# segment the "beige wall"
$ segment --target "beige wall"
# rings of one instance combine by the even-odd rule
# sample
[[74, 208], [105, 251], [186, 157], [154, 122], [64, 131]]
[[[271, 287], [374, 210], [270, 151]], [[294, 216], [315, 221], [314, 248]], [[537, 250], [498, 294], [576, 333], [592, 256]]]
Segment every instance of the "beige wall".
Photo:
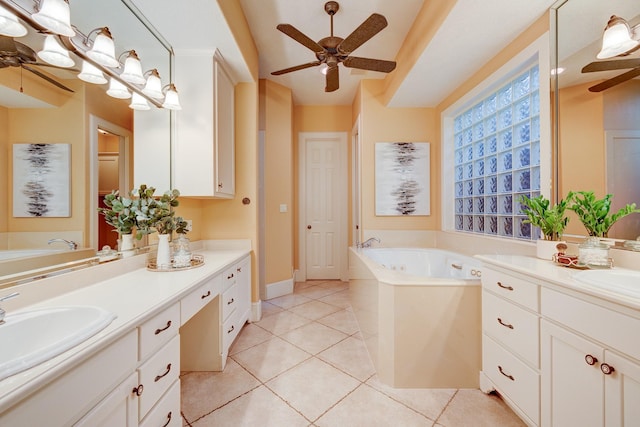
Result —
[[[9, 180], [8, 173], [8, 159], [10, 151], [10, 145], [8, 141], [8, 109], [0, 106], [0, 172], [0, 189], [7, 189]], [[8, 215], [9, 211], [8, 198], [8, 191], [2, 191], [2, 195], [0, 197], [0, 233], [6, 232], [8, 228]], [[0, 249], [6, 248], [6, 240], [0, 236]]]

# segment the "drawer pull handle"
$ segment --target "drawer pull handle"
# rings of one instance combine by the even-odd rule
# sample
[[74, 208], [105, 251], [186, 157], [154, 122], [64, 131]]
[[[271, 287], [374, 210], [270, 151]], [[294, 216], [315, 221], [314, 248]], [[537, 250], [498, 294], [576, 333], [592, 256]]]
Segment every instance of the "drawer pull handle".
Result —
[[500, 366], [498, 366], [498, 369], [500, 373], [504, 376], [508, 378], [512, 381], [515, 381], [515, 378], [511, 375], [504, 372], [502, 367]]
[[500, 282], [498, 280], [497, 284], [499, 287], [510, 291], [513, 291], [514, 289], [513, 287], [508, 285], [504, 285]]
[[233, 298], [226, 303], [229, 305], [231, 304], [234, 303], [235, 299], [234, 301], [234, 298]]
[[230, 333], [234, 331], [235, 329], [234, 325], [230, 326], [232, 327], [226, 332], [229, 333]]
[[239, 273], [243, 272], [242, 271], [241, 267], [238, 267], [236, 271]]
[[142, 384], [137, 385], [139, 386], [133, 388], [132, 393], [133, 394], [139, 397], [142, 395], [144, 388]]
[[211, 291], [208, 291], [207, 293], [201, 296], [201, 299], [204, 299], [210, 296], [211, 295]]
[[609, 365], [606, 363], [602, 363], [600, 367], [600, 368], [603, 373], [603, 374], [608, 375], [612, 374], [615, 370], [613, 366]]
[[503, 326], [513, 330], [514, 328], [515, 327], [511, 324], [504, 323], [504, 322], [501, 318], [497, 318], [498, 323]]
[[167, 415], [167, 419], [166, 423], [161, 427], [166, 427], [170, 424], [172, 416], [172, 412], [170, 411]]
[[164, 328], [160, 328], [155, 330], [155, 335], [157, 335], [166, 330], [170, 328], [172, 323], [171, 320], [169, 320]]
[[172, 413], [170, 410], [167, 415], [167, 420], [163, 426], [161, 427], [167, 427], [171, 422], [172, 417]]
[[167, 375], [168, 375], [171, 370], [171, 363], [169, 363], [166, 368], [166, 370], [163, 374], [155, 376], [154, 382], [158, 382], [161, 379]]
[[232, 273], [226, 278], [228, 279], [232, 279], [234, 276], [234, 274]]
[[585, 357], [585, 361], [587, 364], [592, 366], [593, 365], [598, 362], [598, 359], [595, 357], [589, 354], [588, 353]]

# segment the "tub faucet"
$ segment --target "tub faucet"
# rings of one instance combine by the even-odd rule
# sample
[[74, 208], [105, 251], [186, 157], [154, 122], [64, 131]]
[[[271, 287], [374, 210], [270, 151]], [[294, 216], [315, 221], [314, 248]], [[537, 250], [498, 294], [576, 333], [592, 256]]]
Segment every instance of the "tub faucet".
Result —
[[50, 244], [56, 242], [63, 242], [67, 244], [70, 250], [76, 250], [78, 247], [77, 243], [73, 241], [59, 238], [49, 239], [48, 244]]
[[[0, 302], [3, 301], [13, 298], [19, 295], [19, 293], [17, 292], [15, 292], [8, 295], [1, 297], [0, 298]], [[6, 313], [4, 309], [0, 308], [0, 324], [1, 326], [4, 322], [4, 318]]]
[[366, 248], [371, 247], [372, 241], [375, 241], [379, 243], [382, 241], [378, 238], [376, 237], [372, 237], [361, 243], [360, 244], [359, 246], [362, 248]]

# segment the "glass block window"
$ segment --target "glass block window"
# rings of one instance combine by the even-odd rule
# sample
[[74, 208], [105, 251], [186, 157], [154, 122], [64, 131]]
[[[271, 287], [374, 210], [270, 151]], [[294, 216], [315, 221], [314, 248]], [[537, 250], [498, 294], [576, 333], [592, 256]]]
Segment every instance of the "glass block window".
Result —
[[529, 240], [537, 239], [537, 231], [529, 224], [524, 222], [526, 217], [517, 201], [522, 194], [533, 198], [540, 194], [540, 126], [539, 69], [537, 63], [454, 118], [454, 227], [459, 231]]

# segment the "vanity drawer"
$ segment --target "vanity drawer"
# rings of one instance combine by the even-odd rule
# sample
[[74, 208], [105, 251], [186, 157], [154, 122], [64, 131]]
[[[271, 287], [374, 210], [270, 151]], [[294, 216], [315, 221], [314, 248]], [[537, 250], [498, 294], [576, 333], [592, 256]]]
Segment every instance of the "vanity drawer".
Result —
[[237, 290], [238, 292], [238, 286], [239, 285], [235, 284], [232, 286], [223, 293], [222, 300], [222, 319], [226, 320], [230, 314], [234, 311], [237, 305], [238, 297]]
[[139, 327], [139, 360], [141, 361], [148, 357], [153, 351], [169, 340], [178, 333], [178, 329], [180, 325], [180, 304], [176, 303], [162, 312], [147, 321]]
[[482, 305], [483, 331], [502, 343], [511, 351], [516, 353], [535, 367], [539, 367], [539, 317], [535, 314], [528, 311], [484, 290], [482, 294]]
[[539, 426], [540, 384], [540, 375], [502, 347], [502, 346], [486, 335], [483, 335], [483, 372], [494, 384], [498, 392], [510, 398], [535, 424]]
[[530, 282], [510, 275], [505, 273], [489, 269], [484, 269], [482, 275], [482, 282], [483, 288], [537, 312], [539, 311], [539, 286]]
[[220, 292], [220, 276], [216, 276], [208, 280], [180, 301], [180, 305], [181, 325], [183, 325], [207, 304], [215, 299]]
[[236, 266], [227, 269], [222, 275], [222, 292], [224, 292], [232, 286], [236, 284], [237, 282], [238, 271]]
[[163, 347], [148, 360], [139, 367], [139, 379], [144, 388], [140, 396], [139, 407], [139, 416], [141, 420], [176, 379], [178, 379], [180, 371], [180, 344], [179, 337], [177, 334], [170, 342]]
[[140, 424], [140, 427], [158, 427], [162, 426], [171, 427], [182, 427], [182, 420], [180, 412], [180, 381], [176, 380], [170, 387], [168, 391], [164, 395], [147, 415]]
[[222, 336], [222, 353], [227, 353], [230, 346], [240, 330], [242, 325], [239, 324], [239, 311], [235, 310], [224, 322], [221, 332]]
[[640, 340], [638, 340], [638, 332], [640, 328], [640, 319], [617, 312], [547, 288], [542, 288], [541, 311], [543, 316], [560, 323], [586, 336], [635, 359], [640, 361]]

